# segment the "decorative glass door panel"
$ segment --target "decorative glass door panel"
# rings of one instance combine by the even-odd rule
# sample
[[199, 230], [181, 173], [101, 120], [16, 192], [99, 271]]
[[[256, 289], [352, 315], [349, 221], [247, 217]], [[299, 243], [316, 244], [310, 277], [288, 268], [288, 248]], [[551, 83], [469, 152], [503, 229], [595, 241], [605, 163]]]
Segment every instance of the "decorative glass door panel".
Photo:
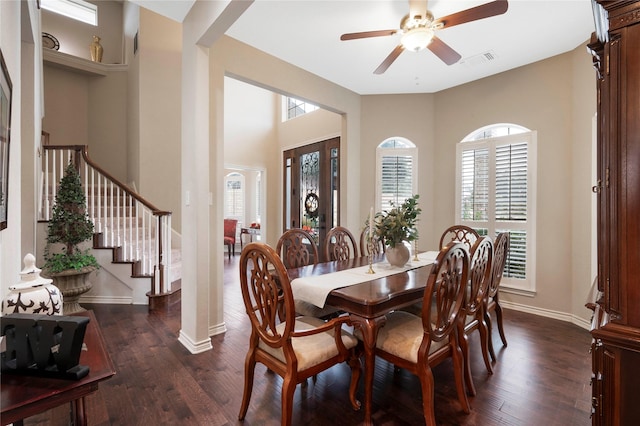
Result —
[[295, 228], [302, 228], [311, 234], [320, 250], [327, 231], [338, 224], [339, 212], [339, 137], [324, 141], [290, 150], [284, 152], [284, 230]]

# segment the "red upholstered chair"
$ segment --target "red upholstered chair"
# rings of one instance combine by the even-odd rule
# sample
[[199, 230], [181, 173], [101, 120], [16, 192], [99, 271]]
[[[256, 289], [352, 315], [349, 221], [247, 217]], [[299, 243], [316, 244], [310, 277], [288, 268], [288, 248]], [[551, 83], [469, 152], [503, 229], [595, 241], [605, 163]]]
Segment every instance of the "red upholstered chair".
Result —
[[229, 260], [231, 259], [232, 252], [235, 257], [236, 232], [238, 220], [234, 219], [224, 219], [224, 243], [227, 248]]

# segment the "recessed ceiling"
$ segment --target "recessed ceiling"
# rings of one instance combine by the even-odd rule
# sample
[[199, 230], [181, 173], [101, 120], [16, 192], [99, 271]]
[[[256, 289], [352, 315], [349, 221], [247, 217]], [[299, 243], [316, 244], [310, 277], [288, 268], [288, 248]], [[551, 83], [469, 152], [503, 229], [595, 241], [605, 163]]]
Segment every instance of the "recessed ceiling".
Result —
[[[505, 14], [463, 24], [438, 31], [437, 36], [460, 54], [462, 59], [449, 67], [427, 49], [418, 52], [404, 51], [382, 75], [372, 73], [400, 42], [400, 35], [341, 41], [340, 34], [400, 28], [400, 21], [409, 11], [409, 0], [284, 0], [256, 0], [225, 34], [359, 94], [432, 93], [528, 64], [572, 50], [588, 40], [595, 29], [590, 0], [510, 0], [508, 10]], [[489, 0], [428, 0], [428, 8], [437, 18], [489, 2]], [[181, 1], [183, 8], [188, 9], [189, 1]], [[166, 4], [172, 1], [157, 1], [151, 3]], [[146, 8], [149, 2], [137, 2]]]

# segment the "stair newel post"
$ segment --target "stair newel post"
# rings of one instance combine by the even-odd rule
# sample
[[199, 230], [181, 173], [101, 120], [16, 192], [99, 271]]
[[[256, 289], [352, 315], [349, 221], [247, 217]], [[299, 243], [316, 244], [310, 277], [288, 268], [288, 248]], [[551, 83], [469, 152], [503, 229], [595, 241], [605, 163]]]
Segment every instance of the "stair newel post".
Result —
[[164, 293], [166, 291], [165, 287], [164, 278], [163, 255], [163, 240], [162, 236], [163, 232], [162, 223], [162, 215], [156, 216], [157, 224], [157, 236], [158, 240], [157, 247], [157, 251], [158, 253], [156, 259], [159, 271], [160, 293]]

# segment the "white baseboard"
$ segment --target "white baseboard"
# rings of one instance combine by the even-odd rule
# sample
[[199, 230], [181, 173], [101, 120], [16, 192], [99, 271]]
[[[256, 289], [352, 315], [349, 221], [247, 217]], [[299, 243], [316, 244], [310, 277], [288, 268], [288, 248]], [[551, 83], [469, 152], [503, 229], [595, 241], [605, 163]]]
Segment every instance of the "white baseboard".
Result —
[[180, 330], [179, 335], [178, 341], [188, 350], [193, 354], [201, 353], [212, 349], [213, 347], [211, 343], [211, 339], [208, 338], [199, 342], [195, 342]]
[[589, 331], [591, 327], [591, 322], [575, 315], [562, 312], [515, 303], [501, 300], [500, 305], [506, 309], [510, 309], [554, 319], [555, 319], [574, 324]]
[[209, 336], [212, 336], [225, 333], [227, 331], [226, 326], [226, 325], [223, 321], [223, 323], [216, 325], [210, 326], [209, 329]]
[[82, 296], [78, 299], [80, 303], [103, 304], [133, 304], [133, 297], [121, 296], [101, 296]]

